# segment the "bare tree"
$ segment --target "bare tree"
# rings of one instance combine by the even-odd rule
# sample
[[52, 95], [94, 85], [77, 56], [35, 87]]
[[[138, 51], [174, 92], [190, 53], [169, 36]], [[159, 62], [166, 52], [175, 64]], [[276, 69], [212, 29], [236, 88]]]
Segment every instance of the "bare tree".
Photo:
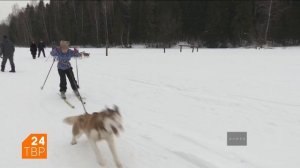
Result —
[[81, 6], [81, 33], [83, 33], [84, 25], [84, 17], [83, 19], [84, 9], [82, 4]]
[[78, 30], [77, 32], [78, 28], [77, 30], [78, 24], [77, 17], [76, 12], [77, 14], [76, 9], [76, 7], [75, 0], [73, 0], [72, 3], [73, 13], [75, 20], [75, 25], [77, 26], [74, 27], [76, 31], [75, 32], [75, 40], [77, 43]]
[[39, 12], [41, 12], [42, 20], [43, 28], [45, 32], [47, 40], [50, 40], [49, 37], [48, 31], [45, 18], [45, 10], [44, 12], [45, 7], [43, 1], [40, 1], [40, 4], [38, 4], [42, 6], [39, 6], [41, 11]]
[[21, 15], [23, 16], [20, 16], [20, 20], [22, 23], [23, 28], [22, 28], [24, 36], [25, 42], [25, 44], [28, 44], [30, 41], [32, 37], [30, 32], [29, 29], [28, 23], [27, 20], [27, 16], [25, 12], [22, 12]]
[[267, 43], [267, 37], [269, 29], [270, 18], [271, 16], [272, 6], [272, 2], [274, 1], [270, 0], [270, 2], [268, 16], [267, 24], [265, 34], [265, 43]]
[[99, 36], [99, 22], [98, 24], [99, 20], [99, 16], [98, 7], [97, 1], [95, 1], [94, 8], [94, 16], [96, 29], [96, 33], [97, 45], [98, 47], [100, 45]]

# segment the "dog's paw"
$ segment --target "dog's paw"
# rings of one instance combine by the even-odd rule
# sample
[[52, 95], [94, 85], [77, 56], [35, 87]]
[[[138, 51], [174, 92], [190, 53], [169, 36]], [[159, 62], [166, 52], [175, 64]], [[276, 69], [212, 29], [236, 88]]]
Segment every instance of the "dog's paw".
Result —
[[71, 145], [73, 145], [77, 144], [77, 141], [71, 141]]
[[117, 163], [117, 168], [123, 168], [123, 167], [121, 163]]
[[107, 164], [100, 164], [100, 167], [103, 168], [109, 168], [105, 165]]

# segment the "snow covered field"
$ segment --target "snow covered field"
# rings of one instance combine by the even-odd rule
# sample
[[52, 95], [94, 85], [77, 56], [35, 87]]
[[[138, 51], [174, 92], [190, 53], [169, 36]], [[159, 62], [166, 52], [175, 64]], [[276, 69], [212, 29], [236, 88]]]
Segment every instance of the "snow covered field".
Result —
[[[81, 94], [87, 98], [87, 111], [92, 112], [101, 110], [106, 105], [118, 104], [124, 119], [125, 132], [116, 140], [119, 154], [125, 168], [298, 168], [300, 164], [300, 75], [300, 48], [278, 48], [261, 50], [249, 49], [200, 49], [192, 54], [191, 49], [184, 49], [181, 54], [178, 49], [169, 49], [165, 55], [162, 49], [110, 49], [108, 58], [104, 55], [105, 49], [82, 49], [91, 53], [90, 58], [78, 60], [80, 80]], [[0, 168], [88, 168], [98, 167], [94, 154], [84, 136], [80, 138], [77, 145], [71, 147], [71, 127], [61, 122], [65, 117], [84, 113], [81, 104], [73, 95], [69, 86], [67, 97], [77, 108], [71, 109], [58, 96], [58, 85], [59, 79], [56, 67], [54, 66], [43, 92], [40, 88], [44, 80], [52, 61], [41, 58], [32, 61], [28, 48], [17, 48], [15, 54], [16, 74], [9, 74], [10, 67], [8, 62], [5, 73], [0, 73], [0, 132]], [[48, 160], [21, 160], [21, 142], [31, 133], [48, 133]], [[246, 131], [248, 135], [248, 146], [233, 147], [226, 144], [226, 136], [228, 131]], [[109, 168], [115, 167], [110, 153], [105, 143], [99, 143], [100, 148], [108, 163]], [[75, 71], [75, 60], [71, 60]], [[45, 51], [49, 55], [49, 48]]]

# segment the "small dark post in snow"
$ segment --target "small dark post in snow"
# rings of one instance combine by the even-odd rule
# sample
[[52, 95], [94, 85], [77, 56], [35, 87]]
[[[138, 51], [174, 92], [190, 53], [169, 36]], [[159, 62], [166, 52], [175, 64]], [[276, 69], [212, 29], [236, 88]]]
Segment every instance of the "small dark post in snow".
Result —
[[192, 54], [194, 51], [194, 46], [192, 46]]
[[197, 45], [197, 53], [198, 51], [199, 45], [198, 47]]
[[165, 52], [165, 46], [164, 48], [164, 54]]
[[180, 52], [182, 52], [182, 45], [180, 45]]
[[106, 56], [108, 56], [108, 47], [109, 43], [108, 38], [108, 30], [107, 15], [107, 1], [106, 0], [104, 1], [105, 5], [104, 3], [104, 9], [105, 21], [105, 25], [106, 39]]

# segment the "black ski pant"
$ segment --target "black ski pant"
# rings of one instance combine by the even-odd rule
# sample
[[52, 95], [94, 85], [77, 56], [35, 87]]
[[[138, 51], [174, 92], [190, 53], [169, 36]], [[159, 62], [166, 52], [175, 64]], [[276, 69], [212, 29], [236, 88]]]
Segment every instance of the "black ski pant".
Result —
[[33, 60], [34, 59], [36, 58], [36, 52], [31, 52]]
[[68, 77], [69, 81], [71, 86], [74, 91], [78, 89], [79, 88], [76, 80], [75, 79], [74, 74], [72, 68], [72, 67], [70, 68], [65, 70], [59, 69], [58, 68], [58, 72], [60, 77], [60, 92], [66, 92], [67, 88], [67, 84], [66, 77]]
[[10, 63], [11, 67], [11, 70], [15, 71], [15, 65], [13, 60], [13, 56], [8, 56], [10, 57], [4, 56], [3, 57], [1, 66], [1, 70], [3, 70], [4, 71], [7, 60], [8, 59]]
[[42, 50], [42, 52], [44, 57], [45, 57], [45, 53], [44, 49], [39, 49], [38, 52], [38, 57], [40, 57], [40, 54]]

